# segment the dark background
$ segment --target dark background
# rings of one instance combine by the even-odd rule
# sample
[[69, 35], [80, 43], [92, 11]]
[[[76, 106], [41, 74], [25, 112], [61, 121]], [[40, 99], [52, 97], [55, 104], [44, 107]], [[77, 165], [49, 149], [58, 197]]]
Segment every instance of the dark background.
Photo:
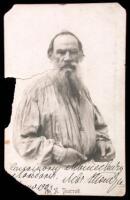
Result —
[[60, 199], [65, 198], [69, 199], [69, 198], [78, 200], [79, 199], [113, 199], [128, 199], [128, 176], [129, 172], [128, 165], [128, 150], [129, 152], [128, 146], [129, 140], [128, 135], [127, 117], [128, 112], [126, 112], [126, 174], [127, 178], [126, 187], [127, 185], [126, 191], [126, 195], [123, 197], [101, 197], [79, 196], [70, 196], [72, 197], [66, 196], [37, 196], [34, 192], [17, 182], [15, 179], [5, 172], [4, 167], [4, 130], [8, 125], [10, 121], [14, 91], [15, 87], [16, 80], [13, 78], [8, 78], [4, 79], [4, 36], [3, 17], [6, 12], [15, 4], [37, 4], [58, 3], [62, 4], [69, 3], [104, 3], [117, 2], [121, 4], [126, 10], [127, 14], [127, 25], [126, 46], [126, 111], [128, 111], [128, 94], [127, 96], [128, 88], [128, 57], [129, 59], [128, 52], [128, 15], [129, 17], [128, 8], [128, 0], [118, 1], [100, 1], [96, 0], [86, 1], [52, 1], [28, 0], [9, 0], [0, 0], [0, 198], [2, 199], [11, 198], [24, 198], [32, 200], [35, 199], [53, 199], [51, 198]]

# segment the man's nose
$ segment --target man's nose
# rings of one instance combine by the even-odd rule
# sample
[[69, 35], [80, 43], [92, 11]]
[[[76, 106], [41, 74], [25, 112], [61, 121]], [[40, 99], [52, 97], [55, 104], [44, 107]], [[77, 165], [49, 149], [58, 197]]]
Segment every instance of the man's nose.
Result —
[[69, 51], [67, 51], [64, 57], [64, 61], [70, 61], [71, 60], [71, 56]]

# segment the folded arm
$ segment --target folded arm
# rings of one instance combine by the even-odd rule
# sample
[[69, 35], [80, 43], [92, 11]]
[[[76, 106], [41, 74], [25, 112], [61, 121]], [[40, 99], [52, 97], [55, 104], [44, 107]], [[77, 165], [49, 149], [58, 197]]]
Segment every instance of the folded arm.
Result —
[[25, 158], [26, 159], [34, 159], [41, 163], [47, 164], [51, 163], [52, 159], [52, 154], [53, 146], [55, 142], [53, 139], [48, 139], [44, 136], [44, 132], [42, 136], [39, 136], [38, 133], [40, 126], [40, 113], [36, 96], [35, 95], [31, 95], [25, 94], [23, 98], [18, 107], [17, 112], [15, 117], [13, 135], [13, 141], [15, 148], [20, 156]]
[[[14, 129], [13, 140], [15, 148], [20, 156], [28, 160], [30, 159], [37, 160], [39, 163], [44, 164], [50, 164], [54, 162], [56, 163], [67, 164], [74, 164], [74, 163], [82, 160], [86, 160], [88, 158], [84, 158], [80, 153], [73, 149], [63, 147], [63, 145], [53, 139], [47, 139], [45, 136], [46, 128], [46, 121], [45, 119], [43, 124], [41, 124], [41, 116], [40, 112], [41, 112], [38, 105], [37, 95], [26, 93], [23, 98], [18, 107], [14, 123]], [[42, 129], [43, 133], [39, 135], [39, 130], [42, 125]]]

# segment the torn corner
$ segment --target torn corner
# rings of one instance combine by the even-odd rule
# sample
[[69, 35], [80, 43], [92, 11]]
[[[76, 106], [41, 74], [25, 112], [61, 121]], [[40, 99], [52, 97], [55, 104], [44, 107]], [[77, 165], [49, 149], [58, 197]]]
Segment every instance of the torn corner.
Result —
[[9, 125], [11, 117], [12, 109], [12, 105], [14, 97], [15, 86], [16, 80], [13, 78], [7, 78], [4, 80], [5, 92], [5, 99], [3, 107], [4, 109], [4, 115], [5, 113], [4, 117], [2, 117], [3, 122], [4, 126], [5, 129], [8, 125]]

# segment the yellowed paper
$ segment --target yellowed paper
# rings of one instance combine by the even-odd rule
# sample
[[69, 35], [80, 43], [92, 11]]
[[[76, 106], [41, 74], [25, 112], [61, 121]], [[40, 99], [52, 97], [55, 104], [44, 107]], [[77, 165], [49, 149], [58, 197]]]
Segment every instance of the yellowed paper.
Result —
[[[5, 170], [20, 182], [40, 195], [76, 195], [109, 196], [123, 196], [125, 193], [125, 97], [125, 45], [126, 23], [126, 11], [117, 3], [97, 3], [93, 4], [37, 5], [14, 5], [10, 11], [5, 14], [4, 21], [5, 33], [4, 31], [5, 59], [5, 77], [12, 77], [16, 78], [16, 82], [13, 106], [10, 126], [5, 131]], [[68, 109], [73, 109], [69, 103], [63, 103], [66, 98], [66, 93], [63, 93], [64, 97], [59, 103], [53, 90], [54, 88], [48, 89], [52, 83], [50, 81], [57, 72], [58, 67], [54, 65], [53, 58], [49, 59], [47, 53], [51, 39], [60, 33], [66, 33], [62, 37], [62, 44], [65, 45], [61, 47], [61, 39], [56, 47], [62, 49], [60, 56], [69, 63], [79, 54], [80, 50], [71, 49], [72, 35], [67, 39], [66, 32], [70, 32], [79, 39], [82, 45], [84, 55], [82, 61], [77, 64], [77, 72], [85, 88], [87, 88], [87, 105], [80, 102], [79, 108], [77, 102], [72, 106], [76, 106], [68, 115]], [[48, 151], [49, 158], [59, 156], [54, 154], [54, 144], [63, 149], [58, 153], [62, 159], [64, 152], [67, 156], [66, 150], [71, 147], [80, 153], [80, 157], [83, 162], [79, 164], [64, 164], [65, 157], [61, 162], [45, 164], [45, 155]], [[96, 141], [93, 146], [93, 152], [96, 147], [99, 140], [105, 142], [106, 153], [111, 151], [111, 143], [116, 155], [110, 161], [107, 156], [106, 160], [95, 160], [92, 152], [86, 149], [91, 149], [92, 140], [86, 139], [92, 137], [91, 131], [91, 124], [95, 127], [96, 133], [95, 137]], [[54, 134], [49, 130], [50, 116], [57, 120], [62, 131], [58, 131], [59, 137], [56, 130]], [[73, 131], [72, 130], [80, 121], [84, 128]], [[68, 123], [68, 137], [64, 127], [64, 123]], [[28, 131], [29, 126], [34, 128], [39, 127], [33, 131]], [[92, 113], [95, 113], [93, 121], [90, 120]], [[17, 138], [19, 134], [22, 139], [17, 142]], [[107, 136], [104, 127], [107, 126], [108, 130]], [[39, 152], [33, 157], [31, 152]], [[92, 111], [88, 111], [90, 103]], [[39, 147], [35, 144], [40, 140]], [[78, 85], [76, 92], [81, 89]], [[39, 117], [45, 120], [38, 121]], [[27, 153], [29, 148], [34, 149]], [[87, 122], [89, 128], [85, 129]], [[80, 144], [83, 149], [81, 154]], [[38, 132], [41, 127], [42, 133]], [[24, 110], [28, 110], [24, 115]], [[74, 114], [76, 110], [79, 114]], [[88, 158], [91, 153], [91, 159]], [[77, 119], [78, 115], [81, 120]], [[53, 48], [52, 54], [55, 52]], [[56, 51], [55, 57], [58, 55]], [[20, 128], [24, 125], [24, 129]], [[48, 125], [48, 129], [44, 128]], [[65, 41], [67, 41], [67, 48]], [[27, 141], [30, 146], [25, 142]], [[51, 136], [48, 136], [50, 132]]]

